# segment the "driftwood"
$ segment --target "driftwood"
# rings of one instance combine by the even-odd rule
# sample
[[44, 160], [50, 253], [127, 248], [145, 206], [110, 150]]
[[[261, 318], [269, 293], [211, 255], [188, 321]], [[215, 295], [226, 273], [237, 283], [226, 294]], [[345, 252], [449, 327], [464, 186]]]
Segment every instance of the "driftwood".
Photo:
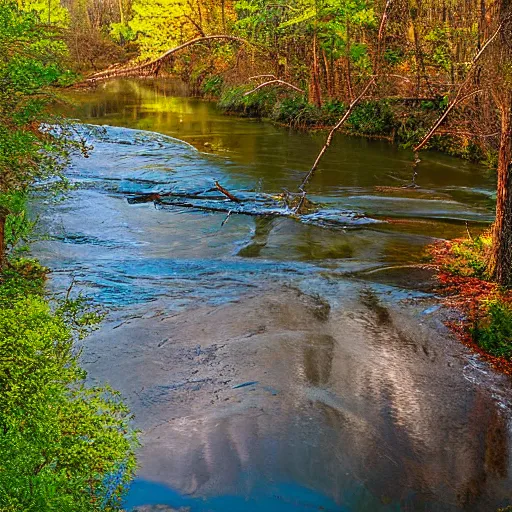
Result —
[[139, 77], [156, 76], [164, 63], [169, 61], [174, 54], [191, 46], [196, 44], [214, 40], [223, 40], [249, 44], [245, 39], [234, 36], [221, 34], [219, 35], [213, 35], [198, 37], [169, 50], [164, 53], [157, 58], [145, 63], [139, 65], [119, 68], [112, 68], [94, 74], [87, 78], [85, 82], [90, 84], [95, 82], [113, 78], [126, 77]]
[[221, 186], [218, 182], [219, 181], [215, 181], [215, 187], [223, 194], [232, 201], [238, 203], [242, 202], [241, 201], [241, 200], [232, 194], [227, 190]]
[[414, 149], [414, 152], [417, 152], [424, 148], [428, 142], [442, 124], [450, 112], [459, 104], [466, 99], [482, 91], [479, 90], [471, 93], [465, 96], [461, 96], [465, 87], [469, 84], [478, 61], [492, 42], [494, 41], [501, 31], [504, 25], [506, 20], [503, 20], [492, 35], [488, 39], [475, 56], [472, 62], [466, 78], [462, 84], [459, 87], [454, 97], [450, 102], [445, 110], [428, 132]]

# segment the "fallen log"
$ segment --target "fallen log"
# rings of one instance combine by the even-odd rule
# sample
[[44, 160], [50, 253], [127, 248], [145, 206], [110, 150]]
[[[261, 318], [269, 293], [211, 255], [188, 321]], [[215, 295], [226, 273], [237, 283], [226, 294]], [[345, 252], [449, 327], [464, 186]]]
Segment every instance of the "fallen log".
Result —
[[214, 40], [223, 40], [250, 44], [247, 40], [239, 37], [222, 34], [217, 35], [213, 35], [198, 37], [169, 50], [165, 52], [157, 58], [145, 63], [133, 66], [107, 69], [89, 76], [83, 83], [92, 83], [113, 78], [125, 77], [129, 76], [144, 77], [153, 75], [157, 75], [163, 63], [176, 53], [198, 43]]

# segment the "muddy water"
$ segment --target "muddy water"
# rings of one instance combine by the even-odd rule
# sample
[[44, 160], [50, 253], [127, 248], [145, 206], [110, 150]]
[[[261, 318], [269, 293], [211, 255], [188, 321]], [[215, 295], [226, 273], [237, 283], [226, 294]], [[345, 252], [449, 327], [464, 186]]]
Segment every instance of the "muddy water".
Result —
[[[106, 84], [94, 91], [73, 93], [74, 115], [88, 125], [78, 129], [95, 147], [88, 159], [76, 158], [68, 172], [77, 187], [65, 202], [43, 208], [41, 214], [51, 239], [34, 245], [38, 256], [54, 269], [52, 287], [66, 291], [71, 280], [112, 311], [100, 330], [86, 342], [83, 356], [92, 380], [107, 381], [123, 392], [136, 415], [136, 425], [144, 431], [139, 476], [127, 498], [126, 506], [160, 505], [200, 512], [323, 510], [336, 511], [460, 510], [491, 511], [512, 502], [510, 380], [498, 376], [450, 337], [442, 323], [447, 314], [432, 295], [421, 290], [428, 273], [408, 266], [420, 262], [424, 246], [436, 237], [452, 237], [483, 228], [492, 218], [493, 181], [483, 168], [441, 155], [424, 153], [416, 189], [406, 188], [411, 179], [411, 154], [381, 142], [339, 136], [310, 187], [314, 207], [309, 215], [296, 220], [286, 215], [286, 206], [271, 199], [284, 188], [293, 190], [322, 144], [323, 135], [294, 132], [259, 121], [222, 116], [211, 103], [184, 97], [174, 83], [125, 81]], [[274, 216], [226, 215], [238, 208], [209, 190], [215, 180], [245, 200], [245, 213], [272, 212]], [[141, 193], [175, 193], [160, 204], [133, 202]]]

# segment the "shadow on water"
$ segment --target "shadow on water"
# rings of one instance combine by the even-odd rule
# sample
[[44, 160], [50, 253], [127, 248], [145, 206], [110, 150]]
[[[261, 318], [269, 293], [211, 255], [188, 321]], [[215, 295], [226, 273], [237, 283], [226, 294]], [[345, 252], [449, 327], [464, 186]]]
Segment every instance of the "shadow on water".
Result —
[[422, 332], [435, 310], [430, 303], [407, 322], [398, 313], [403, 298], [426, 300], [430, 295], [410, 290], [415, 279], [427, 280], [420, 270], [407, 267], [421, 262], [425, 245], [436, 239], [466, 235], [466, 221], [473, 233], [483, 229], [492, 218], [493, 179], [478, 166], [433, 153], [425, 153], [416, 190], [403, 188], [411, 179], [411, 154], [382, 142], [339, 136], [311, 185], [311, 198], [319, 207], [313, 219], [243, 215], [225, 215], [233, 206], [226, 201], [219, 212], [201, 210], [212, 196], [189, 200], [193, 204], [127, 202], [136, 195], [172, 192], [183, 195], [211, 189], [214, 181], [252, 201], [251, 208], [268, 208], [268, 197], [295, 188], [322, 144], [324, 135], [295, 132], [257, 121], [223, 116], [211, 103], [179, 96], [173, 83], [157, 81], [111, 81], [92, 91], [72, 91], [77, 117], [87, 124], [106, 125], [103, 131], [84, 127], [96, 147], [88, 159], [75, 159], [68, 175], [77, 186], [64, 203], [38, 207], [50, 238], [33, 245], [38, 257], [53, 270], [52, 286], [58, 291], [67, 291], [70, 281], [116, 311], [113, 322], [88, 339], [85, 351], [94, 378], [108, 381], [126, 395], [144, 433], [141, 474], [132, 486], [125, 506], [164, 505], [193, 512], [380, 511], [491, 512], [511, 499], [510, 420], [505, 408], [479, 380], [488, 375], [462, 348], [433, 331]]

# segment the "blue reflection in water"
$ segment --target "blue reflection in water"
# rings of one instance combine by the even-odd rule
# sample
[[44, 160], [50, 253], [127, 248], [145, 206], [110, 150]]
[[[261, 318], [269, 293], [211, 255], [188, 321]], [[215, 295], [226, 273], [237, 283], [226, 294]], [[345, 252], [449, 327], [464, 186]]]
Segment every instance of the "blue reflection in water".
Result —
[[183, 496], [178, 492], [163, 485], [139, 479], [132, 484], [129, 495], [124, 506], [129, 510], [134, 507], [145, 505], [167, 505], [174, 508], [189, 507], [191, 512], [290, 512], [309, 512], [313, 511], [334, 512], [342, 512], [350, 510], [342, 506], [338, 505], [324, 495], [293, 483], [285, 483], [269, 485], [252, 490], [249, 497], [233, 495], [216, 496], [207, 498]]

